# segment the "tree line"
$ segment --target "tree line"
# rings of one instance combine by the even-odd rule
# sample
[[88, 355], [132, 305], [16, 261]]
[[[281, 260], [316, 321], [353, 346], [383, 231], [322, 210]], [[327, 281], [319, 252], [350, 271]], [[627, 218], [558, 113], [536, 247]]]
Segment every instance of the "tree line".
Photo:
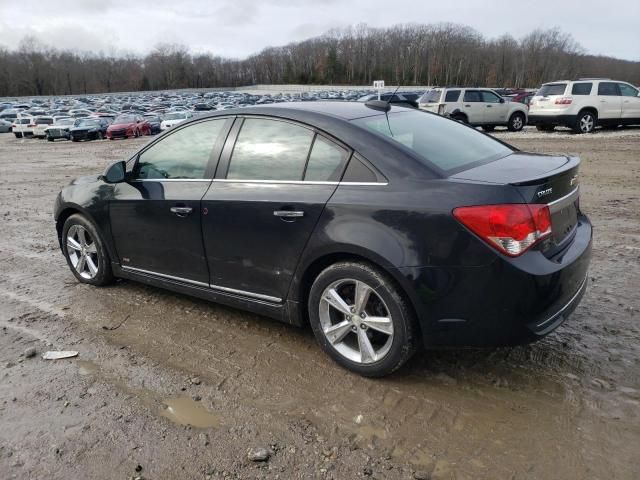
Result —
[[219, 87], [234, 87], [255, 84], [310, 84], [369, 85], [375, 80], [382, 79], [391, 85], [444, 85], [536, 88], [545, 81], [583, 77], [608, 77], [640, 84], [640, 62], [586, 54], [572, 36], [556, 28], [533, 31], [518, 39], [507, 34], [494, 40], [486, 38], [470, 27], [447, 23], [398, 25], [387, 28], [373, 28], [363, 24], [331, 31], [321, 36], [279, 47], [270, 47], [241, 60], [207, 54], [191, 53], [187, 47], [180, 45], [159, 44], [146, 55], [107, 55], [101, 53], [61, 50], [44, 45], [32, 37], [25, 37], [16, 50], [0, 49], [0, 96], [54, 95]]

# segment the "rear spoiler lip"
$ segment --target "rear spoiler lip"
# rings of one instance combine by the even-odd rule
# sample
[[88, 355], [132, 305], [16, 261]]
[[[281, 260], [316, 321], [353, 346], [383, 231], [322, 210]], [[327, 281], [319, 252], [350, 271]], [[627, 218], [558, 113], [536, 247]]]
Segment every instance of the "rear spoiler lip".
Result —
[[570, 156], [565, 156], [568, 162], [554, 170], [551, 170], [542, 176], [515, 182], [510, 182], [509, 185], [520, 186], [527, 186], [536, 185], [542, 183], [547, 183], [551, 178], [556, 176], [559, 174], [566, 174], [572, 171], [577, 171], [581, 162], [580, 157]]

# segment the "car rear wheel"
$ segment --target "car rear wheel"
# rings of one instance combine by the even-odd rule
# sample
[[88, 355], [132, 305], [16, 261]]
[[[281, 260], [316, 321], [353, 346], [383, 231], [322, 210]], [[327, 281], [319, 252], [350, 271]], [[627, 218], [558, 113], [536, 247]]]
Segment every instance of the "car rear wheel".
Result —
[[50, 136], [48, 136], [46, 137], [49, 142], [53, 142], [54, 140], [55, 139]]
[[80, 282], [100, 286], [110, 283], [113, 277], [109, 255], [99, 234], [93, 224], [80, 214], [74, 214], [65, 221], [62, 232], [62, 248], [68, 264], [73, 274]]
[[508, 124], [508, 130], [513, 132], [522, 130], [525, 124], [525, 117], [523, 113], [519, 112], [515, 112], [510, 116]]
[[417, 351], [417, 328], [414, 314], [391, 279], [374, 267], [361, 263], [345, 262], [332, 265], [320, 273], [311, 287], [308, 304], [310, 321], [314, 334], [322, 349], [340, 365], [363, 376], [376, 377], [387, 375], [401, 367]]
[[22, 133], [14, 132], [15, 137], [18, 138], [22, 138], [23, 134], [22, 136]]
[[491, 125], [486, 125], [482, 126], [482, 129], [487, 132], [491, 132], [495, 130], [495, 126]]
[[464, 123], [468, 123], [468, 118], [463, 114], [454, 114], [450, 117], [454, 120]]
[[585, 134], [588, 133], [592, 133], [595, 128], [597, 123], [597, 119], [596, 114], [590, 111], [583, 111], [577, 116], [576, 123], [573, 129], [575, 133]]

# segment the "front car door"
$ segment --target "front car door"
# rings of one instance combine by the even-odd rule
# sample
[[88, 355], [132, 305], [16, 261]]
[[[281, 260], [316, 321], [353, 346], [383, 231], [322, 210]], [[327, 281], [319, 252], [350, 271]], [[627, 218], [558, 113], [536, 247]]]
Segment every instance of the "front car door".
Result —
[[[209, 266], [211, 287], [225, 292], [270, 302], [280, 302], [284, 300], [300, 256], [328, 200], [336, 189], [349, 155], [349, 151], [310, 128], [298, 124], [271, 118], [248, 118], [237, 119], [223, 153], [213, 184], [203, 199], [202, 205], [207, 214], [202, 225], [205, 248]], [[235, 131], [239, 131], [234, 143]]]
[[220, 151], [233, 120], [224, 118], [201, 121], [179, 128], [160, 139], [141, 152], [133, 165], [129, 181], [116, 184], [113, 199], [110, 205], [110, 219], [115, 246], [123, 269], [208, 285], [209, 275], [202, 242], [200, 201], [209, 187]]
[[466, 89], [464, 93], [462, 108], [462, 110], [466, 115], [469, 123], [474, 124], [482, 124], [484, 121], [485, 109], [481, 91]]
[[481, 92], [485, 110], [484, 111], [484, 117], [483, 122], [487, 124], [498, 124], [507, 122], [507, 113], [508, 107], [507, 103], [496, 94], [487, 90]]
[[598, 118], [603, 120], [612, 119], [619, 119], [622, 114], [622, 99], [618, 88], [618, 84], [614, 82], [600, 82], [598, 85]]
[[622, 100], [622, 118], [625, 123], [640, 123], [640, 99], [638, 90], [630, 85], [625, 83], [620, 83], [618, 84]]

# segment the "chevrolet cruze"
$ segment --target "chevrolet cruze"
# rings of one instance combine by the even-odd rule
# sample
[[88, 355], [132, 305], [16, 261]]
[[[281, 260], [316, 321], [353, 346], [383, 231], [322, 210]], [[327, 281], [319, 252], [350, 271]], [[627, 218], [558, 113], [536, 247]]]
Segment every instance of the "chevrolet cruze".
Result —
[[79, 282], [102, 286], [118, 276], [266, 315], [294, 325], [310, 324], [321, 348], [342, 366], [365, 376], [383, 376], [396, 370], [420, 348], [511, 345], [539, 339], [559, 326], [572, 313], [585, 291], [593, 228], [579, 205], [578, 157], [524, 153], [461, 123], [426, 112], [371, 101], [294, 103], [226, 110], [188, 121], [157, 137], [128, 160], [114, 163], [102, 174], [76, 179], [57, 196], [55, 218], [61, 249]]

